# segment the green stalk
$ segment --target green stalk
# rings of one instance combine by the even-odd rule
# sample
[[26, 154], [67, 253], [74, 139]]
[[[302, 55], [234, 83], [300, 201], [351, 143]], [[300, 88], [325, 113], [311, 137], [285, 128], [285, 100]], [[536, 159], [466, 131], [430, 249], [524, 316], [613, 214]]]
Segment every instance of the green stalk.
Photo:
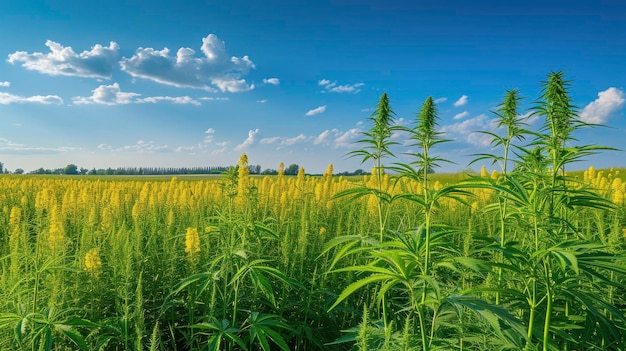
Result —
[[40, 236], [38, 236], [36, 241], [34, 266], [35, 268], [35, 278], [33, 291], [32, 312], [34, 313], [36, 312], [38, 296], [39, 289], [40, 275], [39, 263], [40, 249]]
[[550, 326], [551, 321], [552, 301], [553, 296], [552, 295], [551, 290], [549, 287], [547, 290], [547, 301], [546, 312], [544, 328], [543, 335], [543, 351], [548, 351], [549, 328]]
[[429, 343], [427, 343], [426, 338], [426, 332], [425, 327], [423, 314], [423, 310], [424, 306], [422, 304], [421, 308], [418, 308], [418, 315], [420, 322], [420, 328], [422, 343], [422, 350], [424, 351], [428, 351], [429, 349]]

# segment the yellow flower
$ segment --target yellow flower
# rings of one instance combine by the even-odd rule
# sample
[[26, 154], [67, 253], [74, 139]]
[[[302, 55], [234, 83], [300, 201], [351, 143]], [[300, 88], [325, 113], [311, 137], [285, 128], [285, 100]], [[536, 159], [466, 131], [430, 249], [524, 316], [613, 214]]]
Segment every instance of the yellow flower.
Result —
[[48, 234], [47, 238], [48, 242], [50, 248], [55, 251], [63, 246], [64, 238], [65, 235], [62, 218], [58, 206], [55, 206], [51, 213], [50, 224], [48, 230]]
[[11, 208], [10, 214], [9, 225], [12, 230], [14, 230], [19, 229], [19, 228], [21, 221], [21, 208], [19, 207], [15, 206]]
[[100, 257], [98, 248], [94, 248], [89, 250], [85, 256], [85, 260], [84, 265], [85, 265], [85, 269], [88, 273], [93, 275], [97, 277], [101, 274], [102, 262]]
[[479, 203], [476, 201], [474, 201], [471, 205], [472, 212], [474, 212], [478, 211], [479, 207]]
[[197, 253], [200, 252], [200, 241], [199, 234], [197, 228], [187, 228], [185, 238], [185, 252], [187, 252], [191, 258]]
[[483, 165], [481, 168], [480, 172], [480, 176], [484, 178], [486, 178], [488, 176], [488, 172], [486, 168], [487, 167]]
[[624, 201], [624, 194], [620, 191], [622, 190], [616, 190], [614, 191], [613, 192], [612, 201], [617, 205], [622, 205]]
[[325, 227], [321, 227], [319, 231], [319, 235], [322, 236], [323, 236], [327, 233], [327, 229]]
[[490, 177], [491, 177], [492, 180], [497, 180], [499, 175], [499, 172], [497, 170], [493, 170]]

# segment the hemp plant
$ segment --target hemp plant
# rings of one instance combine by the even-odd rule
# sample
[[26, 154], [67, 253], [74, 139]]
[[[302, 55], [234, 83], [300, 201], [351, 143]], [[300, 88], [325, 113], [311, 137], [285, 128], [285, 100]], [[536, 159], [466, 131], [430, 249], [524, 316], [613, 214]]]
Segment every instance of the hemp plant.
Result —
[[357, 141], [357, 144], [363, 145], [363, 148], [352, 151], [347, 154], [350, 157], [362, 157], [362, 164], [371, 159], [373, 163], [372, 177], [376, 179], [376, 188], [361, 187], [342, 192], [335, 197], [350, 196], [354, 196], [359, 197], [367, 195], [372, 195], [376, 197], [379, 223], [379, 239], [382, 243], [391, 204], [393, 197], [384, 190], [383, 183], [383, 177], [386, 166], [383, 161], [384, 159], [396, 157], [391, 150], [392, 146], [398, 144], [391, 139], [395, 113], [393, 111], [390, 105], [387, 93], [383, 93], [380, 98], [375, 110], [369, 119], [372, 124], [370, 130], [363, 132], [364, 138]]

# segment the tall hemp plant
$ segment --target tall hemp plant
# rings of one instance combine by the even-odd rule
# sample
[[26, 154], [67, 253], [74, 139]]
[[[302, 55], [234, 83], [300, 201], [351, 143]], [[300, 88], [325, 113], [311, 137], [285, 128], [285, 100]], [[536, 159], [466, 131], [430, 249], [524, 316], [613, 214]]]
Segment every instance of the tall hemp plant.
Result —
[[386, 166], [383, 161], [386, 158], [393, 158], [394, 155], [390, 148], [398, 143], [391, 140], [392, 130], [395, 114], [391, 107], [387, 93], [383, 93], [380, 98], [375, 110], [369, 119], [372, 124], [371, 129], [362, 134], [366, 137], [357, 141], [357, 143], [364, 146], [347, 154], [351, 157], [362, 157], [361, 163], [365, 163], [370, 159], [373, 163], [372, 175], [376, 180], [376, 188], [372, 188], [362, 187], [341, 193], [336, 197], [349, 196], [351, 195], [359, 197], [369, 195], [375, 196], [377, 206], [379, 225], [379, 240], [382, 242], [392, 200], [392, 196], [385, 192], [383, 184], [383, 178]]
[[[518, 112], [518, 106], [521, 99], [518, 89], [514, 89], [506, 92], [503, 102], [499, 104], [497, 110], [492, 112], [496, 117], [495, 121], [498, 128], [504, 128], [507, 135], [501, 136], [494, 132], [486, 131], [478, 131], [490, 137], [491, 137], [491, 145], [495, 148], [502, 148], [502, 155], [490, 154], [485, 153], [475, 155], [476, 157], [470, 164], [485, 160], [489, 160], [494, 164], [500, 164], [502, 173], [501, 176], [495, 179], [487, 178], [482, 178], [478, 180], [485, 184], [477, 184], [473, 182], [473, 187], [477, 185], [481, 188], [489, 188], [492, 182], [506, 186], [509, 176], [509, 170], [508, 165], [511, 161], [511, 149], [516, 146], [513, 141], [523, 141], [525, 132], [524, 127], [524, 122]], [[498, 194], [497, 201], [498, 199], [497, 207], [499, 223], [499, 251], [501, 252], [498, 258], [499, 264], [504, 264], [504, 254], [502, 253], [506, 245], [507, 238], [506, 234], [508, 230], [507, 221], [510, 221], [512, 215], [507, 210], [507, 198]], [[503, 266], [497, 266], [497, 280], [498, 288], [502, 287]], [[495, 302], [497, 306], [500, 304], [500, 289], [496, 290]], [[494, 209], [494, 207], [486, 207], [485, 212]]]
[[[506, 292], [501, 303], [518, 305], [525, 300], [525, 307], [521, 315], [526, 324], [527, 334], [526, 350], [615, 349], [623, 348], [623, 333], [624, 317], [621, 311], [603, 296], [607, 285], [614, 286], [618, 283], [614, 278], [625, 273], [623, 258], [610, 253], [595, 240], [585, 237], [570, 219], [572, 211], [578, 208], [589, 208], [593, 210], [612, 210], [612, 204], [566, 175], [565, 166], [606, 147], [593, 146], [570, 146], [575, 131], [588, 125], [579, 120], [569, 97], [569, 83], [562, 72], [552, 72], [542, 86], [541, 95], [533, 109], [534, 113], [546, 119], [539, 132], [533, 133], [537, 139], [525, 149], [519, 149], [520, 162], [515, 172], [490, 186], [510, 208], [510, 213], [521, 229], [519, 241], [503, 242], [500, 249], [509, 262], [500, 266], [507, 271], [506, 282], [498, 287], [500, 292]], [[503, 289], [506, 285], [513, 289]]]
[[[423, 350], [463, 348], [465, 335], [454, 318], [461, 318], [462, 311], [469, 309], [491, 326], [497, 336], [505, 339], [499, 320], [508, 328], [517, 326], [515, 318], [505, 310], [496, 308], [475, 297], [460, 293], [450, 279], [445, 279], [446, 275], [463, 265], [476, 267], [480, 265], [477, 261], [450, 256], [449, 252], [458, 252], [449, 237], [456, 231], [433, 223], [433, 216], [443, 198], [459, 199], [470, 194], [451, 186], [431, 190], [428, 174], [430, 170], [444, 160], [431, 154], [432, 147], [445, 141], [436, 129], [437, 114], [433, 99], [429, 97], [422, 106], [414, 129], [396, 127], [407, 133], [421, 152], [412, 154], [417, 160], [407, 164], [395, 163], [392, 169], [398, 172], [400, 177], [421, 181], [421, 189], [390, 196], [390, 200], [403, 199], [417, 205], [419, 212], [412, 215], [423, 216], [423, 224], [416, 228], [411, 228], [401, 231], [389, 231], [380, 244], [365, 249], [348, 245], [345, 239], [338, 238], [327, 246], [327, 251], [341, 244], [346, 244], [337, 251], [334, 263], [345, 256], [366, 253], [367, 262], [363, 264], [336, 269], [331, 273], [350, 272], [365, 275], [347, 286], [338, 297], [330, 310], [337, 306], [360, 289], [368, 287], [373, 290], [376, 301], [386, 307], [392, 320], [387, 321], [387, 313], [383, 313], [384, 321], [384, 332], [378, 335], [392, 335], [394, 325], [404, 325], [405, 329], [397, 335], [408, 342], [420, 343]], [[392, 345], [413, 346], [397, 340]], [[432, 254], [437, 251], [437, 264], [433, 263]], [[393, 343], [384, 339], [383, 349]], [[450, 338], [450, 332], [458, 334], [458, 339]], [[372, 335], [376, 333], [362, 333], [358, 335]], [[360, 325], [360, 330], [364, 331], [365, 325]]]

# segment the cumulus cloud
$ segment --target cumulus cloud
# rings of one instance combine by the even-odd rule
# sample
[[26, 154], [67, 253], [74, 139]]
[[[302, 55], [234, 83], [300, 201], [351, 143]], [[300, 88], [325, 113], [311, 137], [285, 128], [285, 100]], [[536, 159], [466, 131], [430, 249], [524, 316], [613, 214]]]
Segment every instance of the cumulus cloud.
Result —
[[[138, 98], [141, 94], [130, 92], [123, 92], [117, 82], [111, 85], [101, 85], [92, 91], [92, 95], [88, 97], [74, 97], [73, 102], [78, 105], [85, 104], [121, 105], [135, 103], [153, 103], [168, 102], [176, 104], [190, 104], [200, 106], [201, 102], [188, 96], [180, 96], [176, 97], [166, 96], [157, 96], [141, 98]], [[199, 98], [202, 100], [220, 100], [223, 98]]]
[[357, 138], [361, 136], [362, 132], [361, 129], [357, 128], [353, 128], [343, 133], [339, 133], [338, 137], [334, 140], [334, 147], [340, 148], [341, 147], [351, 147], [354, 142]]
[[111, 85], [101, 85], [92, 91], [92, 95], [88, 97], [74, 97], [73, 100], [74, 104], [94, 104], [115, 105], [128, 104], [132, 103], [134, 98], [141, 95], [141, 94], [129, 92], [122, 92], [118, 83], [115, 83]]
[[317, 136], [313, 142], [316, 145], [324, 143], [328, 143], [331, 139], [333, 135], [337, 135], [339, 131], [337, 129], [334, 129], [330, 130], [326, 130]]
[[448, 100], [447, 99], [446, 97], [441, 97], [436, 99], [433, 101], [437, 104], [442, 103]]
[[154, 97], [148, 97], [139, 99], [135, 99], [137, 103], [158, 103], [163, 101], [170, 102], [176, 104], [190, 104], [198, 106], [202, 105], [199, 101], [187, 96], [174, 97], [166, 96], [156, 96]]
[[196, 52], [190, 48], [180, 47], [175, 55], [170, 55], [170, 51], [167, 47], [162, 50], [156, 50], [152, 48], [138, 48], [133, 56], [129, 58], [123, 58], [120, 62], [122, 70], [137, 78], [148, 79], [163, 84], [181, 87], [204, 89], [210, 91], [215, 90], [208, 85], [213, 85], [223, 92], [241, 92], [250, 90], [254, 88], [254, 84], [248, 84], [243, 77], [255, 66], [248, 56], [238, 57], [229, 57], [224, 42], [214, 34], [210, 34], [202, 40], [201, 51], [205, 57], [196, 57]]
[[237, 145], [234, 149], [234, 151], [239, 151], [247, 149], [247, 148], [255, 143], [256, 139], [256, 135], [258, 134], [259, 130], [258, 128], [254, 130], [249, 130], [248, 135], [248, 136], [242, 143]]
[[338, 85], [336, 81], [332, 82], [327, 79], [323, 79], [318, 81], [318, 85], [323, 87], [325, 89], [321, 92], [344, 93], [351, 93], [355, 94], [360, 92], [360, 88], [365, 84], [363, 83], [347, 84], [342, 85]]
[[6, 81], [0, 81], [0, 87], [10, 87], [10, 82]]
[[615, 87], [611, 87], [606, 90], [598, 93], [598, 98], [587, 105], [580, 114], [581, 120], [588, 123], [604, 123], [619, 110], [623, 108], [625, 101], [625, 95], [623, 91]]
[[263, 79], [263, 81], [264, 84], [278, 85], [280, 84], [280, 80], [277, 78], [267, 78]]
[[353, 128], [349, 130], [345, 131], [341, 131], [335, 128], [335, 129], [326, 130], [321, 133], [313, 139], [313, 145], [326, 145], [331, 146], [335, 148], [344, 148], [353, 146], [354, 141], [358, 139], [362, 135], [362, 130], [359, 128]]
[[0, 105], [6, 105], [14, 103], [36, 103], [48, 105], [53, 104], [59, 105], [63, 104], [63, 99], [56, 95], [48, 95], [44, 96], [40, 95], [30, 96], [28, 97], [20, 96], [8, 93], [0, 93]]
[[482, 133], [477, 133], [477, 131], [495, 131], [497, 128], [497, 124], [494, 119], [489, 119], [485, 113], [463, 121], [444, 126], [440, 129], [450, 138], [463, 140], [475, 146], [484, 147], [490, 145], [491, 137]]
[[22, 67], [42, 73], [54, 76], [58, 75], [106, 79], [111, 78], [112, 71], [116, 65], [119, 49], [119, 45], [112, 41], [107, 48], [99, 44], [94, 45], [88, 52], [86, 50], [79, 54], [74, 51], [70, 46], [65, 47], [59, 43], [49, 40], [44, 44], [48, 47], [50, 52], [46, 54], [40, 52], [30, 53], [23, 51], [19, 51], [8, 55], [8, 62], [13, 64], [18, 63], [22, 63]]
[[456, 101], [455, 101], [453, 105], [456, 107], [458, 107], [466, 105], [468, 102], [468, 97], [467, 95], [463, 95]]
[[306, 116], [313, 116], [325, 112], [326, 110], [327, 105], [324, 105], [308, 111], [305, 115]]
[[459, 113], [454, 116], [453, 119], [456, 120], [462, 119], [468, 116], [469, 116], [469, 112], [465, 111], [460, 113]]

